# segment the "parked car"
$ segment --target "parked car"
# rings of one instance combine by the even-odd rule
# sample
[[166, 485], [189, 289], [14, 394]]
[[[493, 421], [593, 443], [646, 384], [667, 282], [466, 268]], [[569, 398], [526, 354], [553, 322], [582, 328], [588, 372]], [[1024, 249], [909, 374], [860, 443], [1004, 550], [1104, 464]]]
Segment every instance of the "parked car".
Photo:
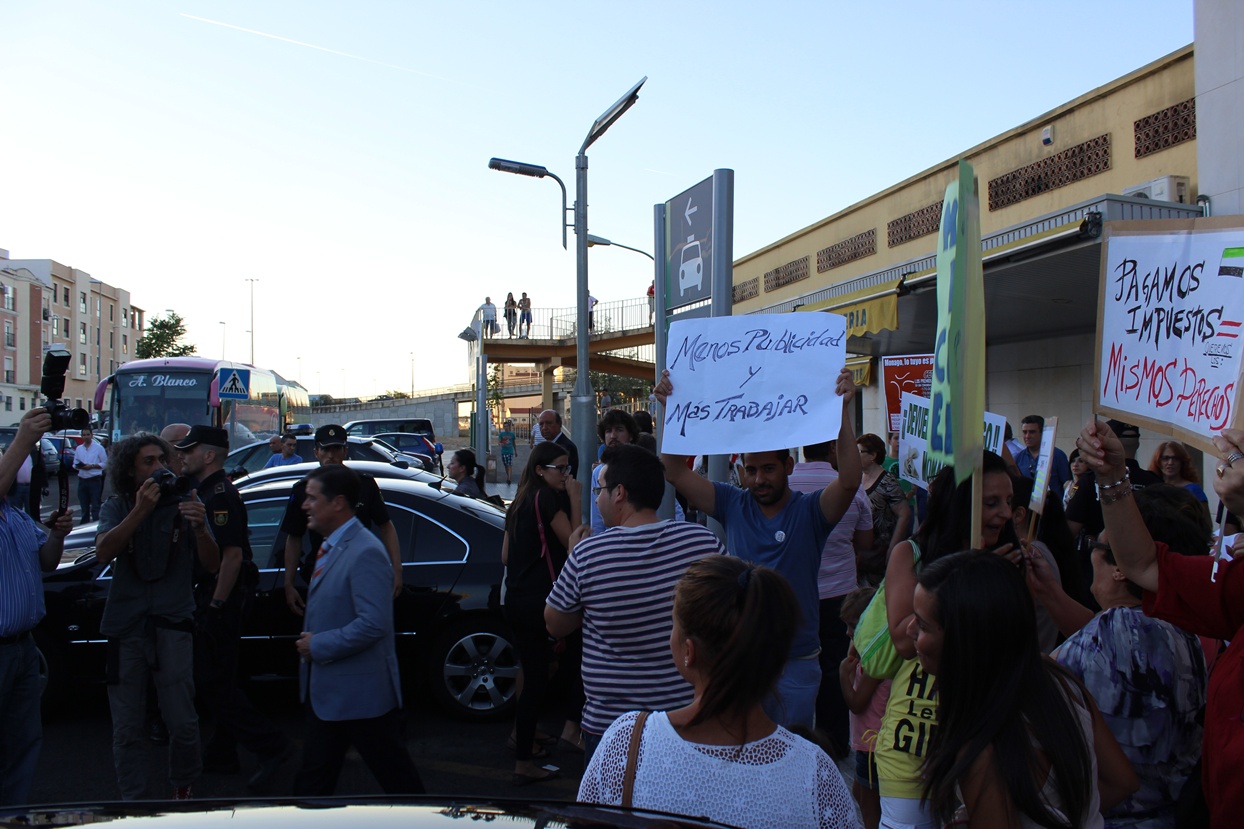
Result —
[[[394, 606], [398, 653], [407, 688], [420, 681], [447, 712], [467, 720], [508, 716], [513, 708], [518, 666], [511, 635], [500, 612], [499, 601], [503, 570], [500, 557], [505, 513], [486, 502], [451, 494], [450, 489], [411, 479], [428, 473], [411, 469], [408, 477], [391, 464], [348, 463], [351, 467], [375, 475], [396, 530], [401, 548], [405, 585]], [[43, 577], [47, 614], [34, 633], [47, 665], [49, 702], [61, 702], [74, 688], [88, 683], [103, 684], [106, 648], [99, 629], [112, 570], [94, 556], [95, 524], [75, 529], [66, 540], [66, 564]], [[242, 626], [241, 674], [254, 679], [296, 679], [298, 666], [294, 643], [301, 630], [301, 621], [285, 604], [283, 553], [285, 537], [278, 528], [297, 477], [275, 474], [240, 488], [248, 510], [249, 533], [260, 578]]]
[[[40, 440], [40, 449], [44, 464], [45, 471], [49, 477], [57, 475], [60, 463], [58, 449], [53, 440], [47, 436], [42, 436]], [[6, 451], [16, 436], [18, 427], [0, 427], [0, 452]]]
[[179, 829], [195, 829], [215, 822], [252, 829], [275, 829], [294, 823], [322, 823], [366, 829], [452, 829], [464, 825], [484, 825], [499, 821], [498, 825], [527, 829], [538, 827], [575, 827], [583, 829], [729, 829], [702, 818], [685, 817], [659, 812], [583, 803], [513, 799], [428, 796], [383, 797], [339, 796], [330, 798], [302, 798], [287, 801], [232, 799], [173, 801], [133, 801], [103, 804], [43, 805], [35, 807], [9, 807], [3, 825], [23, 827], [41, 825], [63, 827], [107, 823], [116, 829]]
[[[226, 459], [225, 468], [233, 479], [261, 470], [273, 455], [266, 439], [245, 445], [230, 452]], [[404, 462], [410, 465], [426, 466], [425, 462], [413, 456], [396, 452], [367, 438], [349, 437], [347, 448], [347, 459], [371, 461], [383, 463]], [[313, 435], [297, 435], [297, 454], [306, 462], [315, 462]]]
[[371, 435], [372, 440], [386, 445], [395, 452], [413, 455], [419, 458], [424, 464], [425, 469], [439, 468], [443, 471], [442, 451], [440, 446], [422, 434], [393, 432]]
[[347, 435], [356, 436], [372, 436], [388, 433], [418, 434], [428, 438], [429, 442], [435, 444], [436, 438], [432, 421], [425, 418], [388, 418], [386, 419], [370, 419], [351, 421], [343, 425]]

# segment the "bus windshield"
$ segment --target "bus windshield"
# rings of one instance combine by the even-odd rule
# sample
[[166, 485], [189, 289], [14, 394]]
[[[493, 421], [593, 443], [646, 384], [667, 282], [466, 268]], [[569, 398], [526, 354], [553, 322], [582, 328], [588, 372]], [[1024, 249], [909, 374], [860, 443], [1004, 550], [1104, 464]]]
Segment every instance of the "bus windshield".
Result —
[[115, 411], [120, 415], [112, 423], [114, 432], [119, 429], [122, 437], [141, 431], [159, 432], [168, 423], [185, 423], [189, 425], [212, 425], [213, 412], [209, 402], [209, 391], [214, 373], [201, 371], [156, 369], [146, 372], [118, 375], [113, 391]]

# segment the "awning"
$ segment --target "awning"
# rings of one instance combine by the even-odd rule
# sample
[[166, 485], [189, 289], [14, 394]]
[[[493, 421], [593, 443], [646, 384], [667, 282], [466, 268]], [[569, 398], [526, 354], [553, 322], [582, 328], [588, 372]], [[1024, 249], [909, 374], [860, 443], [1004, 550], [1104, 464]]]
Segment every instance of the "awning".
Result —
[[846, 360], [846, 367], [851, 370], [854, 383], [857, 387], [870, 385], [871, 379], [871, 374], [872, 358], [868, 356], [849, 356]]
[[799, 307], [795, 309], [802, 312], [819, 311], [840, 314], [846, 318], [848, 336], [856, 337], [887, 330], [896, 330], [898, 326], [897, 299], [901, 277], [888, 284], [874, 286]]

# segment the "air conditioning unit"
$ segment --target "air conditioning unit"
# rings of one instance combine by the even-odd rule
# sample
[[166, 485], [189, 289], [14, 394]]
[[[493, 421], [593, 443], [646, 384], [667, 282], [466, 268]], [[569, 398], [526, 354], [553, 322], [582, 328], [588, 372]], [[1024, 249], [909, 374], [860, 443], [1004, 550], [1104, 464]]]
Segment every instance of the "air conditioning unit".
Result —
[[1122, 195], [1135, 198], [1143, 198], [1158, 201], [1189, 203], [1189, 178], [1184, 176], [1165, 176], [1140, 184], [1124, 188]]

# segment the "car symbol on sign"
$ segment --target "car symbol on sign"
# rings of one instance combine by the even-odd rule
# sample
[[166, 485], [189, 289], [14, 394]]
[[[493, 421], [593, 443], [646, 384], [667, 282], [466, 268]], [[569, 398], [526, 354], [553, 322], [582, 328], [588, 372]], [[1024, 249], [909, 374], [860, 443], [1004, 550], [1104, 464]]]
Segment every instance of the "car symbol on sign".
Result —
[[680, 296], [685, 294], [692, 285], [698, 290], [702, 289], [703, 265], [700, 242], [698, 240], [689, 242], [682, 250], [679, 277]]

